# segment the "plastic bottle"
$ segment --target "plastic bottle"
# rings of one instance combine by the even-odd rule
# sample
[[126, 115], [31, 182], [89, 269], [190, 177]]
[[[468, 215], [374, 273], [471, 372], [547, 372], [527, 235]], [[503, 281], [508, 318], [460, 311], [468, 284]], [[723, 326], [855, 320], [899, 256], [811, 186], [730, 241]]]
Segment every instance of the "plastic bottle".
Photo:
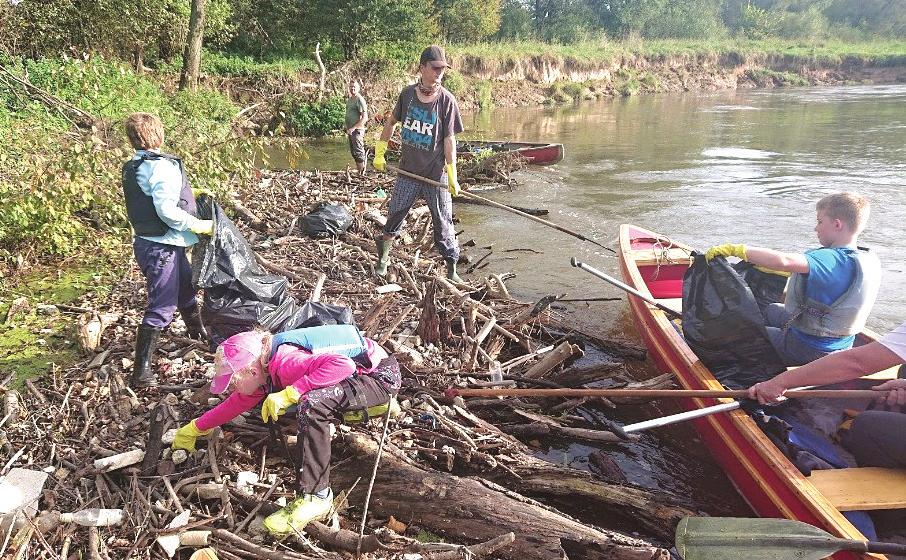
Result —
[[503, 381], [503, 374], [500, 362], [495, 360], [491, 365], [490, 373], [491, 383], [499, 383]]
[[73, 513], [62, 513], [59, 520], [64, 523], [73, 522], [85, 526], [102, 526], [119, 525], [123, 520], [123, 510], [119, 509], [104, 509], [93, 508], [81, 510]]

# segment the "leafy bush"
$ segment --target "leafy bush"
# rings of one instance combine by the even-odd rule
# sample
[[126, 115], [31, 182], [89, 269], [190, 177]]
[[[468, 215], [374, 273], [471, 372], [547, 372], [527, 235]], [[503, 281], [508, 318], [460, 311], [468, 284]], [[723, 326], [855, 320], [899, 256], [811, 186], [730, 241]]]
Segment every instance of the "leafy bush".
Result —
[[742, 8], [739, 24], [739, 31], [746, 37], [752, 39], [763, 39], [776, 34], [780, 24], [780, 14], [759, 7], [750, 2]]
[[559, 81], [553, 83], [549, 89], [546, 101], [550, 103], [567, 103], [573, 101], [573, 97], [567, 93], [564, 83]]
[[480, 110], [491, 110], [494, 106], [492, 84], [490, 80], [479, 80], [475, 85], [476, 94], [478, 106]]
[[575, 101], [579, 101], [583, 96], [585, 92], [586, 88], [583, 83], [579, 82], [568, 82], [563, 86], [563, 90], [565, 94]]
[[65, 255], [103, 245], [105, 233], [124, 238], [128, 233], [120, 182], [120, 166], [132, 153], [120, 123], [129, 113], [140, 110], [158, 113], [166, 126], [166, 150], [183, 156], [191, 182], [221, 192], [252, 175], [252, 156], [258, 140], [238, 137], [231, 130], [231, 118], [239, 110], [218, 92], [204, 91], [167, 94], [146, 77], [133, 75], [132, 71], [99, 58], [87, 61], [53, 60], [18, 62], [12, 66], [16, 72], [28, 67], [30, 79], [53, 94], [102, 118], [94, 129], [78, 131], [58, 112], [16, 91], [0, 89], [0, 137], [4, 138], [0, 159], [0, 247], [0, 259], [10, 259], [24, 253], [40, 256], [48, 254]]
[[444, 75], [443, 86], [456, 96], [460, 96], [463, 94], [466, 87], [466, 81], [460, 73], [449, 69]]
[[616, 88], [621, 96], [628, 97], [637, 94], [641, 88], [640, 82], [634, 78], [630, 78], [621, 84]]
[[642, 86], [648, 91], [657, 91], [660, 86], [660, 81], [656, 75], [651, 73], [646, 73], [642, 77], [640, 81]]
[[341, 97], [333, 97], [320, 102], [303, 102], [295, 104], [287, 115], [287, 122], [296, 134], [302, 136], [322, 136], [334, 131], [341, 130], [345, 125], [345, 100]]
[[265, 78], [269, 77], [288, 78], [296, 77], [300, 72], [318, 72], [315, 60], [308, 58], [279, 58], [264, 60], [242, 55], [216, 52], [205, 52], [202, 58], [202, 72], [209, 74], [227, 76], [258, 77]]
[[777, 26], [776, 32], [778, 36], [786, 38], [821, 38], [827, 35], [828, 27], [828, 23], [827, 19], [817, 7], [812, 6], [805, 10], [798, 12], [788, 12], [783, 15]]

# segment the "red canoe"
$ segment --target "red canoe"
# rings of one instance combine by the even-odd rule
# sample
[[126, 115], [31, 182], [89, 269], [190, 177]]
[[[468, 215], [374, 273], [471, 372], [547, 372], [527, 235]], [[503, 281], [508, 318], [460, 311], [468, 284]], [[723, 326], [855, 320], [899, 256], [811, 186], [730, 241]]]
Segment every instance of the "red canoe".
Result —
[[564, 148], [562, 144], [556, 143], [541, 143], [498, 141], [457, 141], [458, 158], [468, 159], [477, 153], [488, 150], [495, 153], [500, 152], [515, 152], [526, 158], [530, 164], [541, 165], [550, 165], [560, 162], [564, 155]]
[[[693, 423], [703, 442], [756, 514], [762, 517], [784, 518], [803, 521], [842, 538], [865, 540], [864, 536], [842, 515], [840, 511], [906, 508], [906, 470], [855, 468], [814, 471], [806, 478], [761, 431], [747, 414], [740, 410], [697, 418]], [[671, 309], [681, 310], [683, 276], [690, 263], [691, 247], [631, 224], [620, 227], [620, 267], [624, 282]], [[662, 310], [630, 295], [629, 302], [638, 330], [660, 371], [674, 372], [683, 389], [721, 389], [721, 385], [690, 349], [674, 324]], [[689, 399], [682, 405], [691, 410], [733, 401], [729, 399]], [[882, 558], [876, 555], [847, 552], [834, 555], [835, 559]], [[895, 372], [876, 373], [873, 378], [895, 376]], [[869, 332], [859, 337], [862, 344], [873, 338]], [[858, 380], [850, 383], [847, 387], [864, 382]]]
[[[560, 162], [564, 156], [564, 148], [562, 144], [556, 143], [542, 143], [499, 141], [469, 141], [457, 140], [457, 155], [459, 159], [469, 159], [484, 151], [490, 151], [494, 153], [512, 151], [518, 153], [527, 159], [530, 164], [539, 165], [550, 165]], [[392, 152], [399, 152], [399, 141], [394, 138], [388, 143], [388, 149]]]

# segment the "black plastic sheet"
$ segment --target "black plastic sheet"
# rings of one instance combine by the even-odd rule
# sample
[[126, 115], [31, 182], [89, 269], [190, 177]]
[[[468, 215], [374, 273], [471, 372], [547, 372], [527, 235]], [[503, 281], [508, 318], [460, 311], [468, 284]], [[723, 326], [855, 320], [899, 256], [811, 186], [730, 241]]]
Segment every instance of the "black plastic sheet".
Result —
[[353, 221], [352, 217], [346, 209], [340, 205], [321, 202], [314, 209], [302, 218], [302, 229], [308, 235], [314, 237], [327, 237], [339, 235], [343, 233], [349, 228]]
[[721, 383], [731, 388], [745, 388], [772, 377], [786, 368], [770, 342], [764, 324], [764, 319], [752, 292], [743, 279], [723, 257], [716, 257], [708, 263], [702, 254], [695, 254], [693, 263], [684, 276], [682, 324], [684, 337], [690, 347]]

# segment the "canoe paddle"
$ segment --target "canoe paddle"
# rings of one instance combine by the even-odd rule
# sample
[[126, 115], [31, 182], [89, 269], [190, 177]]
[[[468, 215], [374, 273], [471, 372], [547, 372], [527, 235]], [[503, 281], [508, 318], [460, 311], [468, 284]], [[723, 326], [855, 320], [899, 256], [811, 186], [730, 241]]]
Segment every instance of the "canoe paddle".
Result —
[[[582, 240], [592, 243], [612, 253], [617, 253], [614, 249], [603, 245], [598, 242], [570, 229], [521, 211], [511, 207], [470, 192], [462, 190], [459, 195], [467, 198], [481, 201], [486, 204], [515, 214], [553, 228]], [[439, 188], [447, 189], [448, 185], [433, 180], [398, 168], [390, 165], [386, 165], [386, 170], [414, 179]]]
[[684, 560], [723, 560], [731, 558], [735, 560], [816, 560], [828, 557], [841, 550], [887, 554], [906, 554], [906, 545], [839, 538], [809, 524], [794, 520], [765, 518], [755, 518], [684, 517], [676, 528], [676, 548]]
[[672, 318], [682, 319], [682, 314], [656, 301], [640, 292], [634, 288], [586, 264], [579, 261], [573, 256], [570, 261], [572, 266], [577, 267], [625, 291], [654, 306]]

